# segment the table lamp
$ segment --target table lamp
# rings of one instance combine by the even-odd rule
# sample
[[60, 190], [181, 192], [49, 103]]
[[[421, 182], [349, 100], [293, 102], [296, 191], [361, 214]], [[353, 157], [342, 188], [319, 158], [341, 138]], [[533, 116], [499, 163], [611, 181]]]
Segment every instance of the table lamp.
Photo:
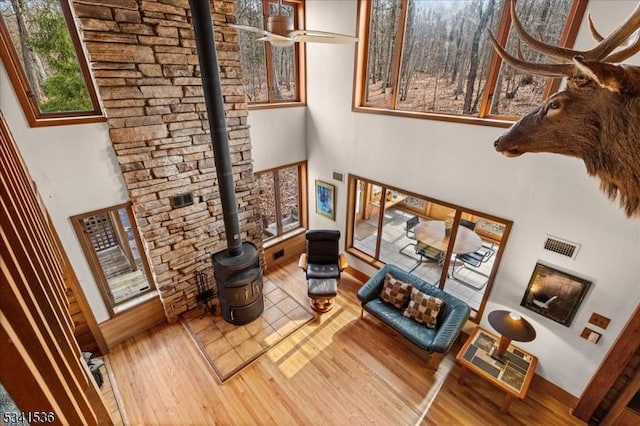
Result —
[[512, 340], [523, 342], [528, 342], [534, 340], [536, 336], [536, 332], [532, 325], [518, 314], [516, 313], [503, 310], [497, 310], [489, 313], [488, 320], [491, 326], [501, 335], [498, 347], [492, 356], [494, 358], [501, 361], [507, 348]]

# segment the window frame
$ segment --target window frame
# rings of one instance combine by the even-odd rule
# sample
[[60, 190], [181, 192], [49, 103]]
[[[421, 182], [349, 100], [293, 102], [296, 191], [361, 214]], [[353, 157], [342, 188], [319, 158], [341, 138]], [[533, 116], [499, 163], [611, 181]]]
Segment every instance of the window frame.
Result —
[[[157, 294], [157, 285], [153, 274], [150, 267], [150, 259], [143, 243], [141, 235], [133, 211], [131, 201], [124, 203], [76, 215], [69, 217], [81, 247], [97, 285], [105, 305], [109, 313], [112, 318], [139, 304], [143, 303], [151, 295]], [[149, 288], [143, 292], [131, 296], [121, 301], [116, 303], [112, 295], [108, 280], [100, 263], [100, 261], [87, 233], [84, 231], [85, 227], [83, 221], [89, 217], [109, 213], [113, 213], [118, 214], [120, 209], [124, 209], [127, 213], [137, 247], [139, 251], [143, 269], [146, 276]]]
[[[365, 99], [367, 91], [367, 70], [369, 55], [369, 33], [373, 0], [360, 0], [358, 4], [358, 36], [360, 40], [358, 44], [356, 56], [356, 65], [354, 75], [353, 112], [380, 114], [423, 119], [499, 127], [509, 127], [520, 118], [503, 115], [491, 115], [491, 103], [497, 83], [502, 63], [500, 56], [493, 50], [487, 76], [487, 85], [481, 101], [477, 115], [464, 115], [411, 111], [395, 109], [402, 58], [404, 35], [409, 0], [400, 0], [402, 14], [399, 18], [399, 22], [396, 36], [399, 43], [393, 61], [393, 90], [391, 94], [390, 107], [372, 104], [368, 104]], [[582, 23], [588, 0], [573, 0], [562, 35], [559, 42], [559, 46], [572, 47]], [[505, 5], [500, 21], [499, 29], [495, 37], [502, 46], [506, 43], [511, 25], [510, 9]], [[548, 78], [543, 95], [543, 100], [559, 89], [562, 79], [558, 78]], [[504, 4], [510, 0], [501, 0]]]
[[[513, 223], [511, 220], [431, 197], [356, 175], [349, 174], [347, 180], [347, 212], [345, 226], [345, 251], [358, 259], [371, 266], [379, 269], [386, 264], [380, 258], [384, 211], [382, 210], [385, 203], [381, 203], [381, 210], [378, 219], [378, 232], [375, 252], [373, 256], [362, 251], [354, 246], [355, 212], [357, 192], [357, 182], [361, 181], [378, 186], [382, 188], [381, 199], [385, 199], [388, 191], [397, 192], [435, 204], [455, 211], [452, 227], [451, 235], [456, 235], [463, 213], [478, 216], [504, 225], [504, 230], [499, 244], [500, 248], [495, 255], [494, 265], [486, 285], [482, 300], [477, 310], [472, 308], [471, 322], [479, 323], [485, 309], [487, 301], [492, 291], [496, 277], [501, 265], [501, 260], [508, 242]], [[447, 271], [452, 264], [454, 239], [450, 239], [449, 244], [442, 267], [443, 271]], [[440, 290], [444, 288], [448, 275], [442, 272], [438, 286]]]
[[[297, 95], [295, 100], [279, 100], [275, 98], [274, 77], [275, 72], [273, 68], [272, 47], [270, 43], [265, 42], [265, 61], [267, 81], [267, 90], [268, 102], [247, 102], [249, 110], [256, 109], [256, 110], [263, 109], [287, 107], [294, 107], [306, 105], [306, 50], [305, 43], [294, 43], [293, 47], [294, 51], [294, 63], [296, 78]], [[294, 16], [294, 28], [304, 28], [305, 18], [305, 0], [282, 0], [283, 6], [288, 5], [293, 7], [295, 11]], [[260, 0], [262, 5], [263, 23], [263, 29], [267, 30], [267, 21], [269, 14], [269, 4], [275, 0]]]
[[[266, 248], [291, 238], [305, 231], [308, 226], [308, 211], [307, 188], [308, 177], [307, 174], [307, 160], [299, 162], [293, 163], [259, 171], [254, 173], [256, 181], [262, 174], [270, 173], [273, 175], [274, 185], [276, 224], [277, 234], [271, 238], [265, 240], [263, 234], [261, 233], [263, 240], [263, 246]], [[283, 233], [281, 220], [281, 207], [280, 194], [277, 183], [278, 179], [278, 171], [296, 166], [298, 169], [298, 194], [299, 212], [298, 214], [299, 226]]]
[[58, 0], [71, 38], [78, 61], [93, 108], [89, 111], [55, 112], [50, 113], [41, 111], [34, 96], [30, 95], [33, 91], [13, 44], [4, 21], [0, 15], [0, 57], [4, 65], [30, 127], [38, 127], [102, 122], [106, 120], [99, 102], [94, 83], [91, 76], [86, 56], [81, 43], [78, 32], [70, 6], [67, 0]]

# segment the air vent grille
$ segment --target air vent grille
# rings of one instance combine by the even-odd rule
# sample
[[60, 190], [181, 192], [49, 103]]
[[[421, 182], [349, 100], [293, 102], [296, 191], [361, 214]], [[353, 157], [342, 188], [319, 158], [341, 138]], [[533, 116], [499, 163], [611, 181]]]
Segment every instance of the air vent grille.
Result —
[[575, 243], [555, 237], [551, 236], [547, 236], [544, 242], [544, 249], [573, 259], [577, 256], [578, 251], [580, 247], [580, 244]]

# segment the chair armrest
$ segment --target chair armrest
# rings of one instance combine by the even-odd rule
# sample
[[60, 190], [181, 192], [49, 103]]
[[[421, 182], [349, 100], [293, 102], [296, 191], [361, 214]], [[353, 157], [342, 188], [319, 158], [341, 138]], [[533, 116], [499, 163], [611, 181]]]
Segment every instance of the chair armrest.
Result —
[[457, 338], [470, 314], [470, 309], [468, 305], [461, 305], [455, 307], [444, 319], [443, 323], [438, 328], [433, 340], [431, 350], [434, 352], [447, 353]]
[[298, 266], [302, 269], [306, 271], [308, 264], [307, 256], [306, 253], [302, 253], [299, 259]]
[[358, 299], [364, 304], [378, 297], [382, 289], [387, 268], [383, 267], [373, 276], [358, 290], [357, 295]]
[[346, 256], [343, 252], [339, 256], [339, 270], [342, 271], [346, 269], [349, 266], [348, 263]]

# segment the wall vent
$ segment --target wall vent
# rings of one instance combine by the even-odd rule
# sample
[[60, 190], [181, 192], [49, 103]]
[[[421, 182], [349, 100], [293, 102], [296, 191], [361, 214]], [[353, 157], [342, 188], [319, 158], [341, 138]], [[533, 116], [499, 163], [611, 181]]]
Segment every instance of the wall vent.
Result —
[[580, 248], [580, 244], [552, 236], [547, 235], [543, 247], [545, 250], [553, 252], [569, 258], [575, 259]]
[[186, 194], [181, 194], [171, 197], [171, 204], [172, 208], [178, 208], [188, 206], [193, 204], [193, 198], [192, 193], [184, 193]]
[[332, 178], [337, 181], [342, 182], [343, 182], [344, 178], [344, 174], [342, 172], [334, 171], [332, 173]]

